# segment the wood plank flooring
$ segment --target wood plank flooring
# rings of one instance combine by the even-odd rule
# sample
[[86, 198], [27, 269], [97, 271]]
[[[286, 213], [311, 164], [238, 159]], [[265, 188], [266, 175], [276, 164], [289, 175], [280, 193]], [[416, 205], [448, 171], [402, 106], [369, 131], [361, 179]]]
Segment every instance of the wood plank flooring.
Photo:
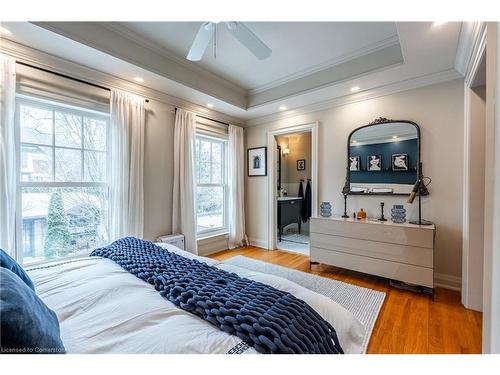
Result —
[[357, 285], [385, 292], [386, 298], [373, 331], [367, 353], [384, 354], [413, 354], [422, 353], [433, 354], [444, 353], [448, 354], [457, 353], [481, 353], [482, 321], [481, 313], [464, 308], [460, 301], [460, 293], [442, 288], [436, 288], [435, 302], [429, 296], [390, 287], [387, 279], [377, 277], [343, 269], [322, 265], [313, 265], [309, 272], [309, 257], [302, 255], [275, 250], [271, 251], [255, 247], [245, 247], [235, 250], [226, 250], [208, 256], [218, 260], [223, 260], [240, 255], [319, 275]]

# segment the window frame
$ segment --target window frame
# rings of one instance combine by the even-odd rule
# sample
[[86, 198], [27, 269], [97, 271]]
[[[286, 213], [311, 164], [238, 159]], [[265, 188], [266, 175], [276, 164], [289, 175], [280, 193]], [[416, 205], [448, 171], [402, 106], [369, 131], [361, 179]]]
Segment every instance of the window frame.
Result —
[[[16, 183], [16, 213], [17, 211], [15, 229], [16, 259], [20, 264], [24, 264], [23, 224], [22, 203], [22, 188], [39, 187], [57, 188], [88, 187], [97, 187], [106, 188], [109, 195], [109, 185], [107, 181], [108, 168], [109, 162], [108, 156], [110, 141], [109, 137], [110, 133], [110, 113], [107, 113], [81, 107], [72, 106], [65, 103], [49, 100], [32, 95], [16, 94], [15, 101], [16, 108], [15, 113], [16, 171], [17, 178]], [[20, 110], [22, 105], [28, 106], [44, 110], [52, 111], [52, 145], [21, 141], [21, 112]], [[21, 145], [24, 144], [35, 146], [48, 147], [52, 148], [52, 165], [53, 181], [22, 181], [21, 165], [22, 153]], [[56, 146], [55, 137], [55, 113], [58, 111], [73, 114], [81, 117], [82, 140], [79, 148], [63, 146]], [[80, 151], [81, 169], [80, 171], [81, 181], [77, 182], [72, 182], [56, 181], [56, 156], [55, 158], [56, 149], [63, 149], [76, 150]], [[105, 151], [84, 148], [85, 139], [83, 135], [83, 117], [98, 118], [106, 122], [106, 146]], [[104, 181], [98, 182], [83, 181], [85, 174], [84, 151], [92, 151], [103, 152], [106, 156], [106, 173]], [[66, 260], [90, 254], [87, 248], [73, 253], [67, 256], [31, 262], [27, 265], [29, 267], [61, 260]], [[110, 215], [108, 214], [106, 219], [108, 228], [110, 228]]]
[[[229, 187], [227, 166], [228, 164], [228, 137], [210, 135], [202, 131], [197, 131], [195, 135], [195, 172], [196, 176], [195, 185], [195, 206], [197, 212], [197, 193], [198, 187], [222, 187], [223, 191], [223, 226], [212, 229], [198, 230], [198, 215], [196, 211], [196, 232], [197, 240], [200, 240], [221, 235], [229, 234]], [[221, 173], [222, 183], [220, 184], [204, 183], [198, 183], [197, 153], [196, 146], [196, 140], [203, 139], [212, 142], [217, 142], [222, 145], [221, 154]]]

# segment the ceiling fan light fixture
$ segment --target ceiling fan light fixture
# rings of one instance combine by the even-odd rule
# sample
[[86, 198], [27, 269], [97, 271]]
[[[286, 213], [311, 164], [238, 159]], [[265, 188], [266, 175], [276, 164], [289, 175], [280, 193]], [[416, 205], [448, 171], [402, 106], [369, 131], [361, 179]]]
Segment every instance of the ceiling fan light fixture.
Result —
[[[240, 22], [231, 21], [229, 22], [224, 22], [225, 25], [230, 34], [255, 56], [261, 60], [265, 59], [272, 54], [272, 50], [246, 26]], [[211, 40], [214, 39], [214, 55], [217, 42], [216, 31], [216, 27], [217, 23], [211, 22], [204, 22], [200, 27], [197, 33], [186, 58], [191, 61], [200, 61], [209, 45]]]

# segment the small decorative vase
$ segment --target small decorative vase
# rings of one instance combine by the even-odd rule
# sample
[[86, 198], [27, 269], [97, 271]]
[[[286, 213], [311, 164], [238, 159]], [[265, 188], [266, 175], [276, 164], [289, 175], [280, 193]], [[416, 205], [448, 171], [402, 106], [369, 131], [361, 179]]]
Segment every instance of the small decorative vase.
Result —
[[393, 207], [391, 210], [391, 221], [395, 223], [399, 223], [401, 224], [406, 222], [406, 210], [403, 205], [393, 205]]
[[330, 202], [322, 202], [320, 206], [320, 215], [323, 217], [330, 217], [332, 214], [332, 206]]

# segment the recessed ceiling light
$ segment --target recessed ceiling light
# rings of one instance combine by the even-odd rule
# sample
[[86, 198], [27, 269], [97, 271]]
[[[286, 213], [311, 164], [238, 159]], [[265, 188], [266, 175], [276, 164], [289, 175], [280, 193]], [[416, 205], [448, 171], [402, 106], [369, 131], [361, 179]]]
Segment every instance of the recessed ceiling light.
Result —
[[447, 23], [448, 22], [439, 21], [437, 22], [433, 22], [433, 27], [438, 27], [443, 25]]
[[2, 34], [11, 35], [12, 33], [11, 31], [1, 26], [0, 27], [0, 34]]
[[145, 80], [141, 77], [137, 76], [138, 77], [134, 77], [134, 80], [139, 83], [143, 83], [144, 81]]
[[280, 105], [279, 110], [283, 111], [287, 109], [287, 107], [285, 106], [281, 106]]
[[214, 106], [214, 104], [210, 103], [209, 102], [206, 106], [209, 108], [213, 108]]
[[350, 91], [352, 92], [356, 92], [360, 90], [360, 87], [358, 86], [355, 86], [351, 87]]

